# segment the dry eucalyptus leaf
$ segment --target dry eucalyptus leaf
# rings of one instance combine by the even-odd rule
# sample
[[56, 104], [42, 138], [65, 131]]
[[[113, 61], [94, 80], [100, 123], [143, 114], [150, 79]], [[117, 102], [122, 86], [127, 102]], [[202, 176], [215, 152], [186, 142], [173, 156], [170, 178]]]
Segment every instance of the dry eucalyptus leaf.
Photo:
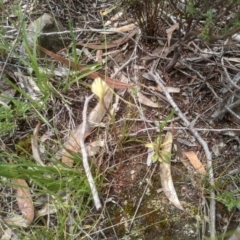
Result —
[[189, 160], [193, 166], [200, 174], [205, 175], [206, 175], [206, 171], [203, 165], [200, 161], [197, 156], [193, 151], [188, 151], [190, 152], [184, 152], [184, 153]]
[[143, 93], [138, 92], [137, 94], [138, 100], [141, 104], [154, 108], [159, 108], [159, 105], [156, 103], [155, 103], [142, 94]]
[[[171, 162], [169, 163], [163, 161], [161, 162], [160, 163], [160, 172], [161, 184], [164, 192], [166, 196], [173, 205], [181, 210], [183, 210], [183, 208], [178, 198], [176, 191], [174, 187], [172, 178], [171, 173]], [[173, 138], [172, 133], [168, 131], [165, 136], [165, 137], [163, 145], [163, 149], [162, 151], [171, 153], [172, 147], [172, 142]]]
[[15, 186], [14, 187], [16, 191], [16, 197], [19, 209], [20, 209], [23, 216], [26, 220], [26, 224], [29, 225], [31, 224], [34, 218], [34, 208], [30, 191], [28, 186], [25, 180], [21, 179], [16, 179], [12, 180], [12, 182]]

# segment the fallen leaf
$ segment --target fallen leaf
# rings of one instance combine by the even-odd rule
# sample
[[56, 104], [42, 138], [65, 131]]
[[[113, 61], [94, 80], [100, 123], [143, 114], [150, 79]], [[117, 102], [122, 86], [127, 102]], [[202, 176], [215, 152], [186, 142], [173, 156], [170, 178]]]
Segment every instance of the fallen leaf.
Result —
[[158, 103], [155, 103], [141, 93], [139, 91], [137, 94], [138, 100], [141, 104], [154, 108], [159, 108], [159, 107]]
[[100, 148], [103, 147], [104, 147], [105, 143], [105, 141], [103, 140], [98, 140], [94, 141], [87, 145], [86, 147], [88, 155], [88, 156], [92, 157], [90, 156], [94, 156], [99, 153]]
[[170, 43], [172, 36], [173, 32], [178, 28], [179, 28], [179, 23], [175, 23], [175, 24], [170, 27], [170, 28], [166, 30], [168, 42], [168, 47], [170, 47]]
[[177, 140], [179, 139], [174, 139], [175, 144], [173, 145], [175, 145], [176, 155], [181, 161], [186, 168], [189, 169], [190, 164], [183, 155], [183, 151], [178, 141]]
[[206, 175], [206, 171], [203, 165], [200, 161], [197, 156], [193, 151], [188, 151], [190, 152], [184, 152], [185, 155], [189, 160], [193, 166], [200, 174], [205, 175]]
[[[172, 178], [171, 173], [171, 162], [168, 163], [164, 161], [160, 162], [160, 172], [161, 184], [164, 192], [166, 196], [173, 205], [181, 210], [183, 210], [183, 208], [178, 198], [176, 191], [174, 187]], [[163, 145], [164, 143], [163, 151], [172, 153], [171, 152], [172, 148], [172, 141], [173, 137], [171, 132], [169, 130], [166, 134]]]
[[119, 81], [112, 79], [100, 73], [96, 72], [90, 72], [93, 70], [87, 69], [86, 70], [86, 66], [80, 65], [73, 62], [60, 56], [60, 55], [54, 53], [38, 45], [38, 49], [39, 49], [46, 54], [51, 57], [65, 65], [70, 67], [76, 70], [80, 70], [82, 74], [86, 74], [89, 77], [94, 80], [95, 78], [99, 77], [105, 81], [111, 88], [121, 89], [130, 88], [134, 86], [134, 84], [123, 83]]
[[101, 65], [103, 63], [102, 54], [103, 54], [102, 50], [97, 50], [96, 55], [96, 62], [99, 62]]
[[26, 224], [29, 226], [32, 222], [34, 218], [34, 208], [30, 191], [28, 186], [25, 180], [21, 179], [16, 179], [12, 180], [12, 182], [14, 184], [14, 188], [16, 191], [16, 197], [19, 209], [20, 209], [24, 219], [26, 219]]
[[14, 214], [13, 216], [9, 217], [7, 217], [3, 218], [3, 219], [6, 224], [16, 226], [25, 228], [29, 227], [28, 220], [21, 215]]

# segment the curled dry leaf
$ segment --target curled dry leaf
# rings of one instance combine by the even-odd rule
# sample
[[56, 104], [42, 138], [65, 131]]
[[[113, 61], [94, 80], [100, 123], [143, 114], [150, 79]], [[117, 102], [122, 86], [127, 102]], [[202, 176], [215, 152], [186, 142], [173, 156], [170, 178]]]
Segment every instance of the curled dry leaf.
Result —
[[138, 100], [141, 104], [154, 108], [159, 108], [159, 105], [156, 103], [155, 103], [151, 100], [142, 94], [143, 93], [138, 92], [137, 94], [138, 98]]
[[34, 208], [30, 191], [28, 186], [25, 180], [21, 179], [16, 179], [12, 180], [12, 182], [15, 186], [14, 187], [16, 191], [16, 197], [19, 209], [20, 209], [24, 219], [26, 220], [26, 224], [29, 226], [32, 222], [34, 218]]
[[[183, 208], [179, 200], [174, 187], [172, 178], [171, 173], [171, 164], [164, 161], [160, 162], [160, 175], [162, 187], [165, 194], [169, 200], [173, 205], [181, 210], [183, 210]], [[163, 150], [164, 152], [168, 152], [171, 153], [172, 147], [173, 138], [172, 133], [168, 131], [166, 134], [163, 145], [164, 145]]]
[[189, 160], [193, 166], [200, 174], [205, 175], [206, 175], [206, 171], [203, 165], [200, 161], [197, 156], [193, 151], [188, 151], [190, 152], [184, 152], [184, 153]]
[[[105, 106], [107, 107], [105, 108], [101, 102], [98, 102], [98, 103], [95, 108], [91, 111], [88, 117], [87, 124], [86, 122], [85, 137], [86, 137], [91, 134], [91, 133], [95, 128], [102, 120], [104, 116], [106, 113], [106, 108], [107, 108], [108, 109], [112, 101], [113, 93], [109, 90], [106, 94], [104, 98]], [[71, 135], [67, 143], [65, 143], [65, 148], [62, 155], [62, 162], [67, 165], [67, 166], [72, 167], [73, 163], [72, 157], [70, 153], [68, 153], [68, 149], [69, 150], [76, 153], [80, 151], [80, 136], [82, 127], [81, 123], [77, 128]]]

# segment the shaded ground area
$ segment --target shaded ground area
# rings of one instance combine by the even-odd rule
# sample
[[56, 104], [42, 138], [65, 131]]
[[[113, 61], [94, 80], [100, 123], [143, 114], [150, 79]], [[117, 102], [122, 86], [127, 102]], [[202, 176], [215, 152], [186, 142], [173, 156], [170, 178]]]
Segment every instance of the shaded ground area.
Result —
[[[59, 1], [58, 6], [50, 1], [42, 1], [41, 5], [32, 3], [32, 10], [26, 13], [28, 17], [25, 21], [29, 24], [45, 13], [51, 13], [63, 26], [63, 30], [71, 28], [75, 30], [82, 29], [90, 30], [66, 35], [67, 41], [64, 50], [58, 53], [65, 58], [74, 58], [74, 44], [77, 45], [78, 63], [89, 65], [99, 62], [102, 66], [100, 72], [107, 75], [116, 74], [115, 79], [136, 84], [132, 90], [115, 90], [120, 97], [119, 104], [115, 97], [112, 104], [116, 103], [116, 114], [114, 120], [110, 119], [108, 113], [103, 120], [103, 125], [98, 124], [96, 130], [85, 139], [87, 144], [104, 139], [104, 146], [96, 151], [90, 159], [93, 174], [97, 177], [97, 183], [104, 208], [99, 212], [95, 211], [92, 203], [84, 196], [79, 203], [86, 206], [86, 215], [81, 220], [80, 227], [74, 232], [72, 225], [79, 213], [75, 208], [78, 204], [78, 199], [70, 202], [73, 206], [64, 220], [58, 218], [56, 213], [35, 217], [34, 226], [48, 226], [52, 228], [62, 220], [67, 239], [202, 239], [209, 234], [209, 218], [210, 192], [214, 189], [216, 196], [216, 224], [217, 236], [235, 230], [239, 223], [239, 193], [240, 169], [239, 150], [240, 146], [239, 135], [239, 104], [232, 109], [236, 115], [228, 112], [218, 113], [227, 106], [237, 101], [239, 93], [235, 88], [239, 85], [239, 43], [231, 41], [224, 45], [222, 40], [211, 46], [199, 40], [184, 46], [181, 57], [172, 71], [166, 73], [165, 68], [172, 57], [172, 53], [164, 57], [164, 47], [157, 41], [147, 42], [140, 38], [139, 31], [124, 43], [109, 49], [91, 48], [89, 44], [113, 43], [135, 30], [120, 34], [102, 34], [91, 29], [105, 29], [104, 24], [120, 9], [116, 8], [108, 15], [99, 14], [113, 7], [113, 3], [89, 1]], [[31, 142], [29, 136], [42, 116], [50, 121], [54, 127], [51, 131], [51, 135], [44, 144], [45, 148], [44, 164], [48, 167], [60, 160], [62, 146], [69, 132], [82, 122], [82, 113], [85, 97], [91, 94], [90, 86], [93, 80], [87, 77], [77, 81], [78, 73], [63, 75], [67, 68], [63, 62], [44, 57], [38, 59], [40, 67], [58, 70], [59, 74], [53, 73], [47, 80], [51, 85], [46, 109], [41, 109], [41, 116], [28, 111], [26, 119], [16, 120], [16, 127], [12, 133], [1, 136], [1, 140], [5, 148], [19, 156], [24, 152], [31, 155]], [[147, 167], [148, 152], [145, 144], [154, 141], [160, 134], [164, 135], [168, 131], [174, 132], [174, 141], [171, 159], [171, 169], [173, 182], [184, 211], [179, 210], [169, 202], [162, 189], [158, 162]], [[177, 105], [191, 124], [196, 129], [207, 144], [211, 152], [214, 175], [214, 186], [210, 185], [208, 177], [202, 177], [190, 163], [187, 167], [182, 162], [187, 159], [181, 154], [185, 151], [194, 151], [207, 171], [207, 160], [202, 147], [176, 113], [169, 121], [164, 122], [171, 112], [172, 107], [154, 79], [145, 74], [151, 70], [160, 75], [166, 87], [170, 87], [176, 91], [170, 94]], [[8, 62], [4, 73], [14, 84], [20, 84], [20, 77], [14, 73], [22, 67], [23, 76], [29, 76], [27, 69], [18, 59], [12, 57]], [[10, 186], [2, 188], [2, 215], [6, 216], [9, 208], [19, 213], [16, 202], [10, 207], [9, 202], [15, 201]], [[44, 198], [44, 203], [53, 203], [46, 197], [37, 192], [38, 188], [28, 179], [35, 203]], [[65, 200], [70, 198], [75, 193], [65, 190], [55, 195]], [[123, 15], [118, 21], [119, 26], [133, 23], [133, 19]], [[73, 166], [85, 177], [80, 158]], [[49, 131], [48, 125], [44, 123], [39, 132], [40, 137]], [[98, 101], [95, 97], [89, 104], [88, 114], [94, 107]], [[1, 70], [6, 60], [6, 52], [1, 53]], [[214, 54], [201, 57], [206, 49], [214, 50]], [[23, 94], [12, 91], [13, 97], [24, 98]], [[10, 1], [4, 10], [12, 12]], [[162, 30], [164, 41], [168, 40], [164, 29]], [[21, 52], [21, 40], [16, 50]], [[159, 132], [159, 125], [164, 123], [163, 129]], [[27, 233], [35, 230], [24, 229], [23, 232]], [[13, 21], [17, 22], [17, 16], [13, 15]], [[35, 208], [41, 210], [42, 203]], [[7, 35], [11, 41], [10, 34], [6, 29]], [[85, 43], [84, 47], [75, 43]], [[117, 23], [112, 19], [111, 26]], [[173, 39], [178, 36], [173, 32]], [[224, 59], [220, 58], [221, 53]]]

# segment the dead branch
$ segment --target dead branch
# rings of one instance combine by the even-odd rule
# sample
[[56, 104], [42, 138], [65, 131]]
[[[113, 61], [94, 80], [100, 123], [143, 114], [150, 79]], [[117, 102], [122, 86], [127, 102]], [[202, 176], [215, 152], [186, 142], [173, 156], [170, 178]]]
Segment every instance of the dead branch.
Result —
[[82, 154], [82, 158], [83, 164], [88, 181], [90, 186], [93, 197], [94, 203], [97, 210], [101, 209], [102, 207], [94, 181], [91, 172], [88, 162], [88, 156], [86, 147], [84, 141], [85, 137], [85, 133], [87, 121], [87, 109], [89, 101], [93, 98], [94, 95], [90, 95], [92, 96], [86, 98], [85, 101], [83, 112], [83, 118], [82, 127], [80, 135], [80, 145]]

